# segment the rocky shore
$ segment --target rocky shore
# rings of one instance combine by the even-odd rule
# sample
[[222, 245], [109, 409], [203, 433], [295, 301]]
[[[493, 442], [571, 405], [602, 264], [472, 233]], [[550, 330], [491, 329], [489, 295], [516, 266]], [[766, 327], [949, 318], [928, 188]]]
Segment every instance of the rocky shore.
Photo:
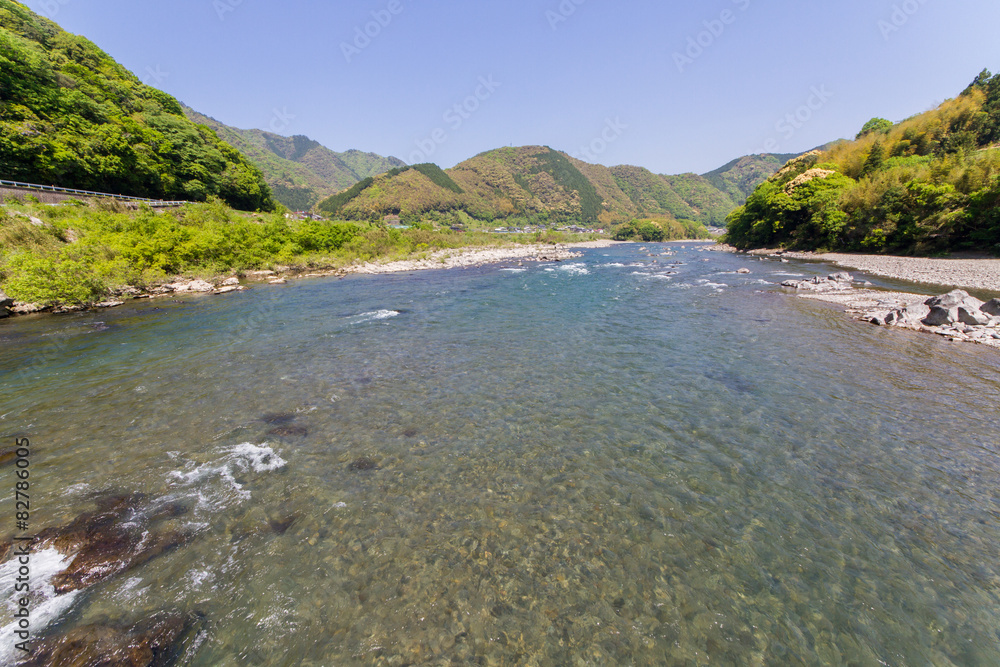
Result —
[[782, 286], [795, 290], [800, 296], [844, 305], [856, 319], [880, 326], [889, 326], [936, 334], [957, 342], [972, 342], [1000, 348], [1000, 298], [985, 302], [969, 295], [965, 290], [954, 290], [946, 294], [930, 297], [907, 293], [854, 288], [855, 279], [847, 272], [808, 280], [783, 282]]
[[273, 270], [250, 271], [238, 276], [219, 277], [213, 280], [175, 278], [171, 281], [153, 287], [145, 291], [130, 286], [119, 290], [105, 301], [88, 305], [47, 307], [36, 304], [16, 302], [0, 290], [0, 318], [38, 313], [64, 313], [99, 308], [110, 308], [120, 306], [130, 299], [146, 299], [178, 294], [210, 294], [221, 295], [245, 290], [254, 283], [283, 284], [292, 279], [319, 277], [342, 277], [352, 274], [381, 274], [435, 269], [472, 268], [500, 262], [515, 261], [521, 266], [526, 262], [557, 262], [580, 257], [580, 253], [571, 248], [595, 248], [608, 247], [618, 242], [607, 240], [564, 245], [518, 245], [438, 250], [417, 258], [387, 262], [373, 262], [341, 268], [302, 270], [292, 267], [277, 267]]

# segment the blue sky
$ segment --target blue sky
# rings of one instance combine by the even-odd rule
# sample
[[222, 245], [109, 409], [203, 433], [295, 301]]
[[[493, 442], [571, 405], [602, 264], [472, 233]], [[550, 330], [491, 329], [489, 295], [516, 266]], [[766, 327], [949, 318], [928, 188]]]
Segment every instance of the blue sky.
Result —
[[662, 0], [437, 0], [389, 0], [270, 2], [263, 0], [33, 0], [25, 4], [74, 33], [85, 35], [145, 81], [231, 126], [307, 135], [335, 150], [358, 149], [449, 167], [484, 150], [507, 145], [543, 144], [603, 165], [638, 164], [659, 173], [706, 172], [746, 153], [801, 151], [840, 137], [852, 137], [872, 115], [899, 121], [958, 94], [983, 67], [1000, 71], [1000, 3], [991, 0], [843, 0], [839, 2], [739, 0], [679, 3]]

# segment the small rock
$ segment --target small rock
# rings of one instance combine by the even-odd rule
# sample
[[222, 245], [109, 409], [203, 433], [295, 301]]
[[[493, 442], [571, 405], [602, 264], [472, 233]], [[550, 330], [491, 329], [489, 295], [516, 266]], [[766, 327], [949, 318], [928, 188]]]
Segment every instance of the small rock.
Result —
[[7, 294], [0, 290], [0, 309], [6, 309], [14, 305], [14, 299], [10, 298]]
[[223, 281], [223, 282], [219, 285], [223, 287], [239, 285], [239, 279], [235, 277], [231, 277]]
[[10, 307], [10, 311], [15, 314], [30, 314], [42, 312], [48, 309], [45, 306], [38, 304], [16, 302]]
[[751, 270], [747, 268], [740, 268], [738, 271], [739, 274], [751, 274]]
[[849, 273], [845, 272], [842, 272], [828, 276], [828, 280], [839, 282], [845, 282], [849, 283], [853, 282], [853, 278]]
[[915, 325], [921, 323], [930, 313], [930, 308], [922, 303], [908, 305], [899, 311], [899, 318], [897, 322], [899, 324]]
[[214, 294], [218, 295], [225, 294], [238, 291], [243, 291], [247, 288], [239, 285], [229, 286], [219, 288], [214, 290]]
[[935, 299], [931, 299], [926, 302], [930, 308], [930, 312], [921, 322], [928, 326], [940, 326], [953, 324], [958, 318], [957, 307], [946, 307], [942, 305], [933, 305], [929, 303]]
[[985, 313], [978, 309], [973, 309], [964, 305], [957, 308], [958, 317], [958, 321], [968, 325], [979, 326], [984, 326], [990, 322], [990, 317]]
[[349, 470], [357, 472], [375, 471], [380, 469], [376, 461], [366, 456], [362, 456], [352, 462], [348, 467]]
[[282, 285], [287, 283], [287, 280], [283, 278], [278, 278], [269, 281], [269, 284], [274, 285]]
[[111, 308], [120, 306], [124, 304], [124, 301], [116, 300], [110, 300], [101, 302], [95, 304], [95, 307], [100, 308]]
[[212, 292], [215, 288], [212, 284], [202, 280], [193, 280], [189, 282], [179, 282], [164, 286], [175, 292]]
[[[993, 316], [1000, 316], [1000, 298], [995, 298], [985, 303], [980, 308], [981, 311]], [[1, 291], [0, 295], [2, 295]]]

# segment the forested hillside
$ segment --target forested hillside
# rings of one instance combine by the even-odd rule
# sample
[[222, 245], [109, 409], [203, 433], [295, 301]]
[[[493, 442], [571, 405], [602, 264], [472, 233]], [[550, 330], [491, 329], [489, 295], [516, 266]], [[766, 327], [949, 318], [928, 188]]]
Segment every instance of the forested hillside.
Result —
[[146, 197], [200, 201], [216, 195], [235, 208], [246, 210], [272, 210], [272, 196], [260, 170], [231, 146], [220, 140], [211, 129], [188, 121], [176, 99], [145, 84], [87, 39], [70, 34], [16, 1], [0, 0], [0, 178]]
[[972, 249], [1000, 255], [1000, 77], [984, 70], [962, 94], [932, 110], [896, 124], [877, 117], [863, 127], [854, 141], [843, 142], [796, 159], [756, 189], [744, 205], [730, 215], [728, 241], [739, 248], [779, 246], [861, 251], [923, 254]]
[[[629, 166], [608, 167], [586, 163], [544, 146], [529, 146], [488, 151], [444, 171], [433, 165], [394, 169], [383, 175], [367, 179], [319, 204], [320, 211], [337, 218], [375, 220], [394, 213], [411, 220], [427, 216], [453, 221], [489, 224], [498, 221], [521, 221], [536, 224], [571, 223], [608, 227], [647, 217], [706, 225], [722, 225], [737, 203], [702, 176], [687, 174], [673, 176], [657, 175], [644, 168]], [[760, 175], [758, 182], [774, 171]]]
[[231, 127], [185, 106], [184, 111], [190, 120], [209, 126], [224, 140], [235, 147], [247, 158], [259, 167], [278, 201], [292, 210], [309, 210], [320, 201], [365, 179], [405, 165], [400, 159], [354, 150], [338, 153], [305, 136], [287, 137], [256, 129], [245, 130]]

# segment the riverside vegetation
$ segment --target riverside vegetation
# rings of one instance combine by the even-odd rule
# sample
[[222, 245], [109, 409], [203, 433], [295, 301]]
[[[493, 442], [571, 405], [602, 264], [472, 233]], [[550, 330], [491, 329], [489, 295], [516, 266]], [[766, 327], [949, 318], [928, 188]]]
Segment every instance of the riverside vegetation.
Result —
[[737, 248], [782, 247], [906, 254], [927, 254], [971, 249], [1000, 255], [1000, 77], [985, 70], [956, 98], [945, 102], [937, 108], [896, 124], [877, 118], [866, 124], [854, 141], [847, 141], [796, 158], [758, 187], [744, 205], [729, 215], [727, 241]]
[[[13, 300], [44, 305], [68, 305], [94, 303], [128, 288], [142, 290], [180, 274], [208, 277], [285, 265], [301, 268], [337, 268], [379, 259], [420, 257], [436, 250], [496, 244], [496, 235], [435, 229], [428, 222], [403, 230], [365, 223], [322, 220], [289, 220], [279, 213], [246, 213], [233, 210], [218, 199], [162, 212], [146, 208], [128, 210], [121, 204], [102, 200], [92, 205], [74, 201], [60, 206], [9, 203], [0, 208], [0, 284]], [[552, 232], [504, 237], [513, 242], [553, 243], [586, 238]]]

